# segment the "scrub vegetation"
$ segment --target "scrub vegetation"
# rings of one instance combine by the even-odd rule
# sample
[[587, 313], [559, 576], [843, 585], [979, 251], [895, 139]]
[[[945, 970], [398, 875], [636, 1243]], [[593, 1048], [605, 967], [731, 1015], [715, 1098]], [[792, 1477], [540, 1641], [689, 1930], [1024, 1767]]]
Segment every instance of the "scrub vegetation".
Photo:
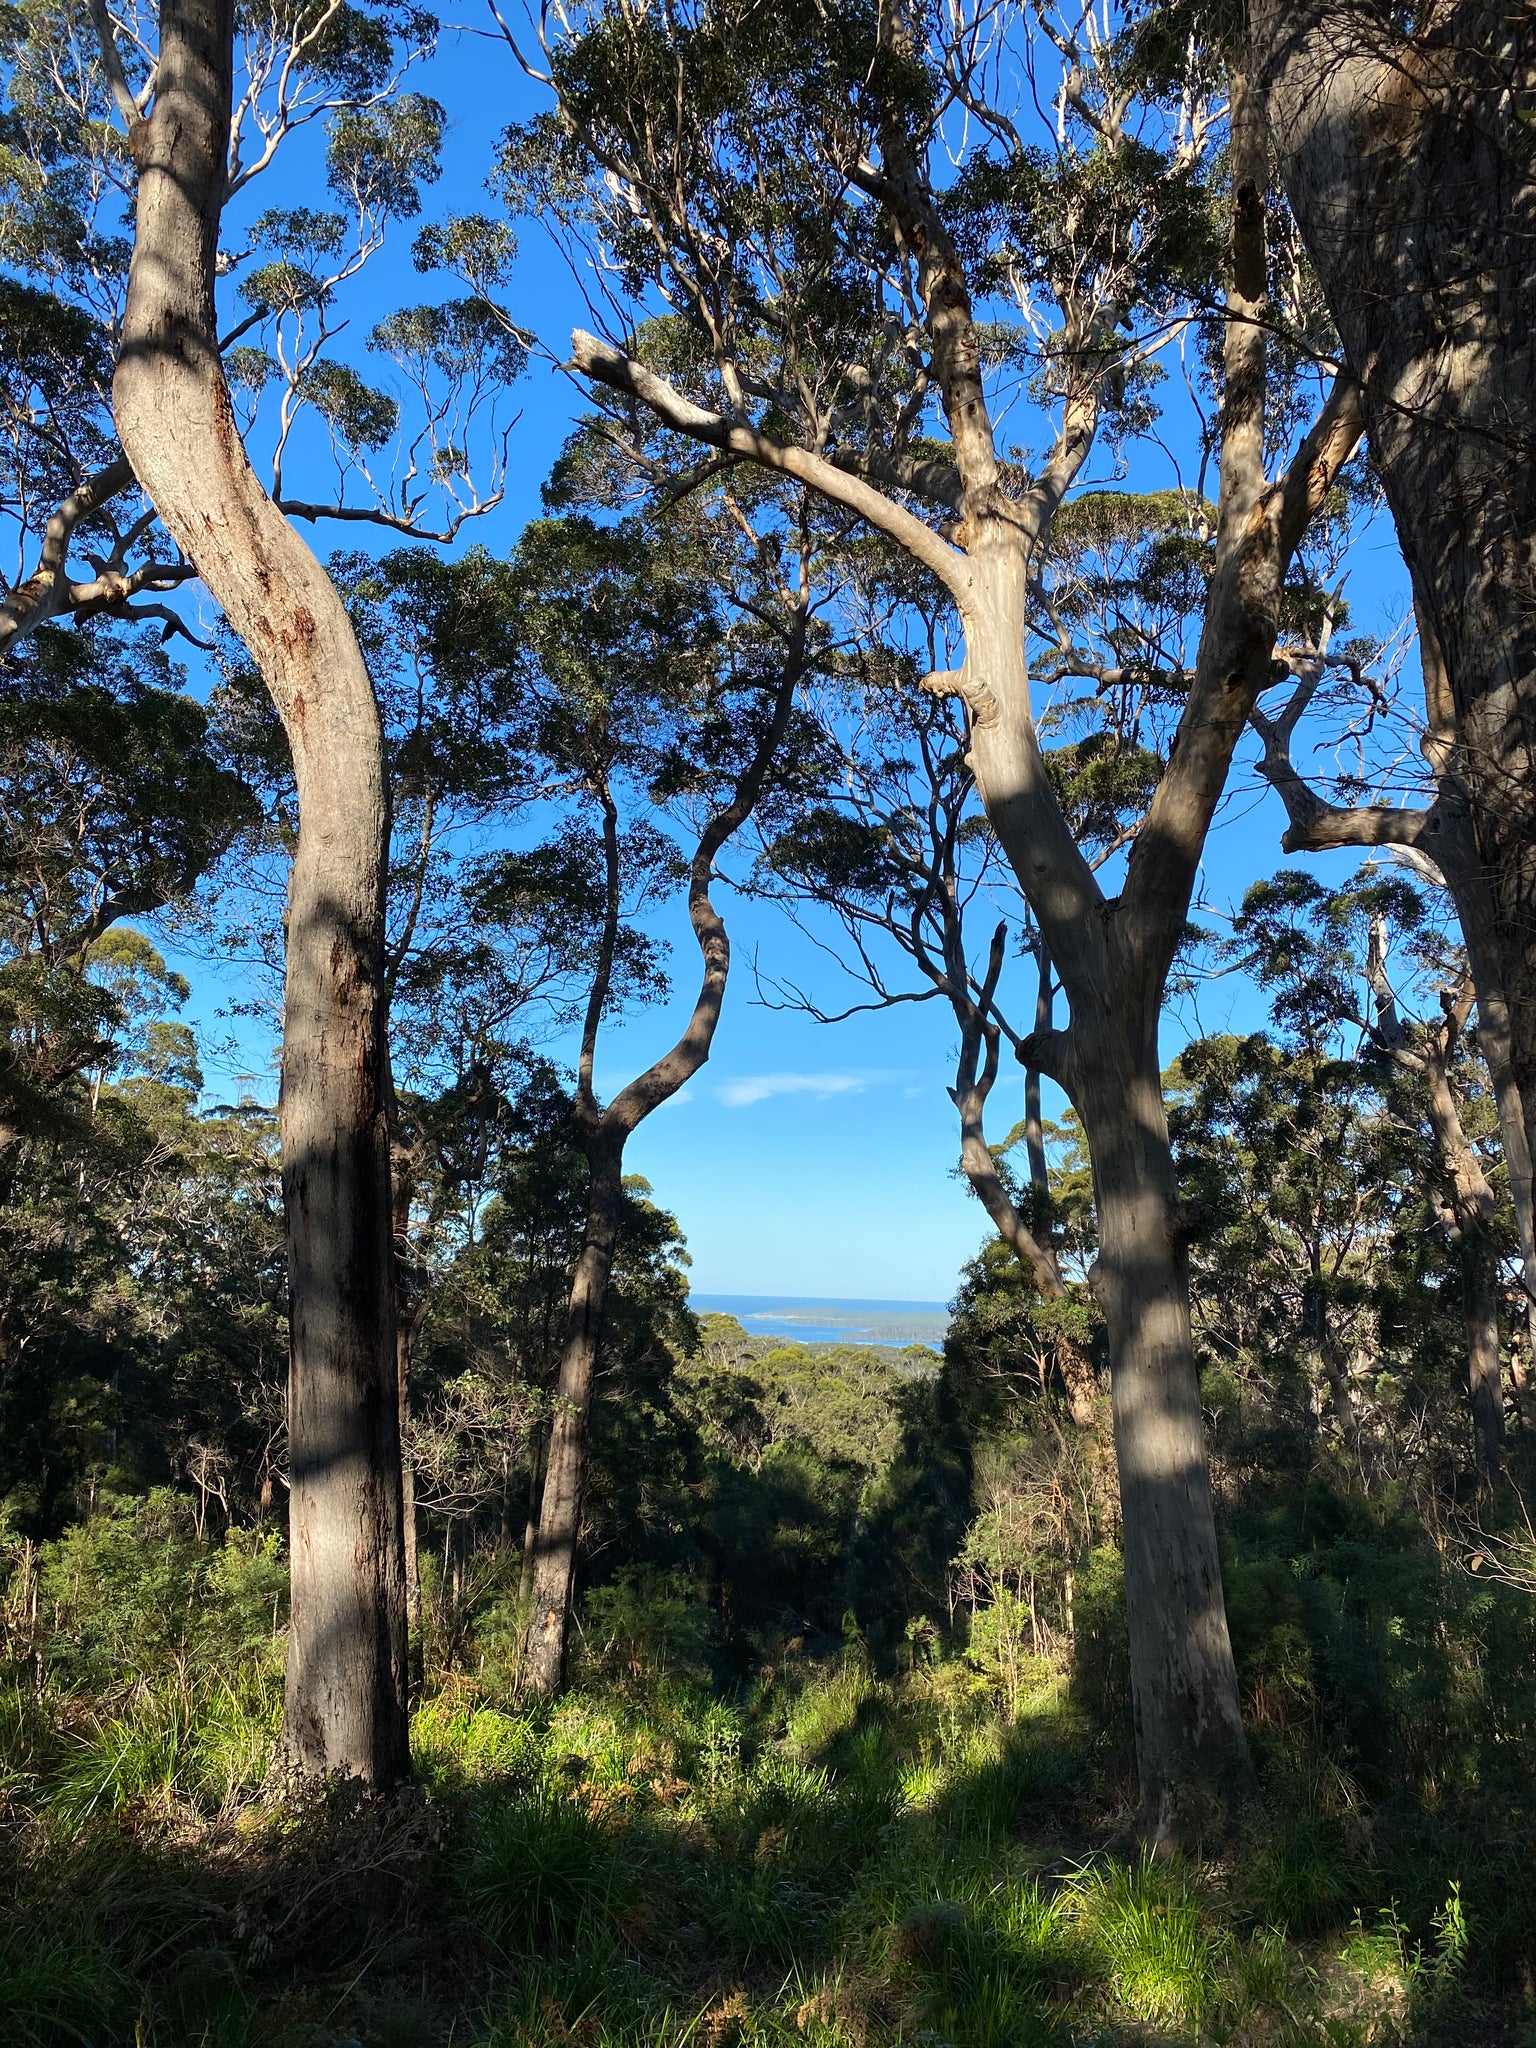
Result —
[[[1493, 1], [585, 0], [449, 20], [404, 0], [16, 0], [0, 9], [0, 1087], [0, 2036], [37, 2048], [678, 2048], [1536, 2044], [1536, 495], [1531, 38]], [[632, 1168], [636, 1133], [686, 1089], [721, 1216], [752, 1166], [704, 1106], [799, 1100], [806, 1185], [909, 1233], [935, 1191], [879, 1186], [815, 1113], [825, 1074], [699, 1080], [741, 1001], [743, 929], [763, 1016], [925, 1018], [977, 1232], [943, 1348], [768, 1343], [689, 1307], [687, 1228]], [[534, 475], [523, 420], [556, 406], [559, 453]], [[545, 332], [561, 259], [588, 324]], [[1233, 991], [1223, 1032], [1200, 1022], [1207, 984]]]

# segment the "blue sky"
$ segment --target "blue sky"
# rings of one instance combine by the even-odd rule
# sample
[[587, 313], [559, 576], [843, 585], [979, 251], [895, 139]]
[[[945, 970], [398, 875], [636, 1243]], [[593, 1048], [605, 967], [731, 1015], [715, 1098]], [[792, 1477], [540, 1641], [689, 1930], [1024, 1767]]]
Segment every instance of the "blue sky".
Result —
[[[769, 906], [725, 894], [736, 964], [713, 1060], [682, 1096], [655, 1113], [631, 1139], [626, 1161], [680, 1219], [699, 1291], [946, 1300], [988, 1231], [982, 1211], [954, 1173], [957, 1139], [947, 1094], [956, 1034], [948, 1010], [929, 1002], [828, 1026], [763, 1006], [754, 987], [753, 956], [766, 977], [811, 983], [837, 1008], [840, 992], [810, 942]], [[475, 210], [497, 135], [539, 105], [539, 90], [520, 74], [504, 44], [478, 35], [450, 35], [418, 83], [451, 110], [443, 179], [429, 197], [428, 213]], [[546, 362], [535, 362], [524, 380], [507, 503], [463, 537], [503, 550], [539, 504], [539, 486], [581, 405], [579, 389]], [[1280, 866], [1281, 807], [1254, 776], [1248, 747], [1209, 845], [1202, 894], [1217, 909], [1234, 907], [1248, 883]], [[559, 359], [574, 325], [590, 324], [578, 281], [536, 226], [524, 226], [511, 298], [515, 313]], [[674, 1001], [606, 1032], [597, 1074], [600, 1092], [611, 1092], [673, 1040], [690, 999], [696, 956], [681, 911], [658, 925], [674, 941]], [[211, 1036], [235, 1039], [208, 1061], [211, 1088], [227, 1088], [237, 1073], [262, 1073], [268, 1050], [255, 1027], [227, 1018], [240, 984], [186, 961], [199, 986], [193, 1007]], [[1256, 1029], [1265, 1019], [1256, 991], [1232, 975], [1175, 1004], [1164, 1024], [1165, 1060], [1193, 1030]], [[1394, 622], [1402, 607], [1402, 569], [1384, 521], [1366, 536], [1350, 584], [1360, 626]], [[360, 330], [421, 286], [408, 270], [408, 231], [366, 277], [353, 311]], [[314, 184], [314, 152], [302, 144], [260, 193], [260, 205], [294, 203]], [[1022, 1112], [1022, 1074], [1006, 1069], [993, 1098], [988, 1129], [1000, 1136]], [[308, 530], [322, 550], [359, 541], [359, 529]], [[1337, 855], [1321, 872], [1342, 879], [1348, 862]]]

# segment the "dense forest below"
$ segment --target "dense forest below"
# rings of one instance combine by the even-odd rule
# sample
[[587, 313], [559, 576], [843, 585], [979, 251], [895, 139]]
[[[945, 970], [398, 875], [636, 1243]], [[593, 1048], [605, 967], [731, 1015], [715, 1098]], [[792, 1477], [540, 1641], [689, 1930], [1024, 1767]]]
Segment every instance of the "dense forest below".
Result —
[[[1536, 42], [1490, 0], [664, 0], [431, 13], [404, 0], [16, 0], [0, 17], [0, 1094], [0, 2036], [32, 2048], [1529, 2048], [1536, 2042], [1536, 554]], [[710, 1279], [756, 1277], [793, 1241], [859, 1292], [953, 1292], [942, 1345], [765, 1339], [691, 1297], [690, 1231]], [[812, 1073], [791, 1060], [855, 1032], [909, 1064]], [[770, 1141], [793, 1166], [792, 1220], [749, 1198]]]

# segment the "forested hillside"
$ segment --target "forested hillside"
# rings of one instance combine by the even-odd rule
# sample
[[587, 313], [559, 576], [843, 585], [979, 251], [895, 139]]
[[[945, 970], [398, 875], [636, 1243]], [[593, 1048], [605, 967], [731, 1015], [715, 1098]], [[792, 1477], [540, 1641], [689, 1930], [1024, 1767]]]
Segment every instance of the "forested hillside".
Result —
[[[1536, 580], [1530, 36], [1478, 0], [1433, 7], [706, 0], [438, 17], [398, 1], [21, 0], [0, 20], [0, 807], [0, 2034], [47, 2048], [1070, 2048], [1158, 2042], [1277, 2048], [1536, 2043]], [[849, 1297], [917, 1292], [950, 1202], [969, 1217], [944, 1346], [765, 1339], [691, 1301], [689, 1235], [710, 1245], [703, 1294], [819, 1229]], [[948, 1177], [883, 1169], [885, 1125], [942, 1114]], [[889, 1032], [889, 1068], [807, 1072], [781, 1047]], [[814, 1224], [767, 1240], [754, 1182], [776, 1147]], [[764, 1072], [705, 1083], [749, 1036]], [[691, 1144], [687, 1204], [654, 1166]]]

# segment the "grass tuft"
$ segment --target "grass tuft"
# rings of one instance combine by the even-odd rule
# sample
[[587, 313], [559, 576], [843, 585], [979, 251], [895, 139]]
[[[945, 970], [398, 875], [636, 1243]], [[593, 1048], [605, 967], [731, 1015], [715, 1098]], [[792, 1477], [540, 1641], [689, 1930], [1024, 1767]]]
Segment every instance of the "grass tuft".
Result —
[[1145, 1857], [1133, 1866], [1116, 1865], [1090, 1873], [1077, 1887], [1078, 1906], [1089, 1938], [1104, 1963], [1111, 1988], [1130, 2016], [1142, 2020], [1195, 2028], [1219, 1996], [1221, 1947], [1208, 1928], [1188, 1875], [1179, 1864], [1158, 1864]]
[[0, 1930], [0, 2039], [14, 2048], [105, 2048], [126, 2006], [128, 1986], [105, 1948], [87, 1933], [72, 1934], [33, 1927], [15, 1926]]
[[573, 1796], [542, 1787], [529, 1793], [499, 1797], [478, 1816], [470, 1830], [463, 1877], [463, 1901], [476, 1930], [502, 1949], [530, 1953], [549, 1947], [577, 1946], [595, 1936], [612, 1937], [624, 1913], [634, 1910], [639, 1890], [639, 1870], [607, 1826]]

